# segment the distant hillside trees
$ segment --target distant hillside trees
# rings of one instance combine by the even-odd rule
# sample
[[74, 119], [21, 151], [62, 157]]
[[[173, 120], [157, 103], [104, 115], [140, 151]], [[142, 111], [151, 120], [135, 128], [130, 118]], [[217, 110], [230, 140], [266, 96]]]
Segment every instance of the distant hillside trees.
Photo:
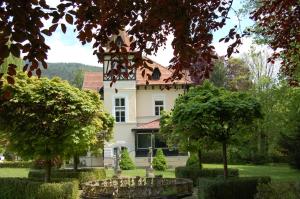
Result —
[[61, 79], [66, 80], [72, 85], [78, 88], [81, 88], [82, 86], [85, 71], [86, 72], [102, 72], [102, 67], [81, 64], [79, 63], [48, 63], [48, 68], [42, 70], [42, 77], [45, 77], [52, 78], [56, 76], [60, 77]]

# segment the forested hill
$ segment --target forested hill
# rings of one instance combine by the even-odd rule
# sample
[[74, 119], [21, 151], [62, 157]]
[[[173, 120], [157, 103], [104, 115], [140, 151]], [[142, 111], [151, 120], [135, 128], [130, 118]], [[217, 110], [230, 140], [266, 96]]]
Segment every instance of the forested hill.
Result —
[[42, 76], [52, 78], [52, 77], [57, 76], [65, 80], [69, 81], [69, 83], [77, 87], [81, 88], [84, 72], [90, 71], [89, 72], [97, 71], [102, 72], [102, 67], [93, 66], [89, 65], [85, 65], [80, 63], [48, 63], [48, 68], [42, 70]]

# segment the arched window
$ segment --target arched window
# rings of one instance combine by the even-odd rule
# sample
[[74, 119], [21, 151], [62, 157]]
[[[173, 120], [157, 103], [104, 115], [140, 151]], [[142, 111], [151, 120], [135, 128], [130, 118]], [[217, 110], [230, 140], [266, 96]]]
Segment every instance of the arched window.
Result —
[[159, 80], [161, 75], [160, 70], [157, 68], [156, 67], [153, 71], [152, 76], [152, 80]]
[[118, 47], [120, 48], [123, 44], [124, 43], [121, 37], [122, 36], [119, 36], [117, 37], [115, 42]]

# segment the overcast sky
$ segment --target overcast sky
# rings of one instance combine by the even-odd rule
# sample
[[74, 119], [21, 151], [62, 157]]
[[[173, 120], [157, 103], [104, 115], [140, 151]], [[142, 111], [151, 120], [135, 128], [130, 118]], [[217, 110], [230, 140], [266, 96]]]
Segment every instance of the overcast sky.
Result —
[[[48, 62], [65, 62], [69, 63], [72, 62], [83, 63], [83, 64], [100, 66], [102, 64], [98, 64], [97, 57], [93, 53], [92, 47], [89, 43], [83, 47], [76, 37], [76, 33], [73, 32], [73, 28], [69, 25], [66, 34], [63, 34], [59, 27], [56, 31], [50, 38], [49, 36], [46, 40], [47, 44], [50, 45], [51, 49], [48, 54]], [[221, 37], [225, 36], [234, 25], [238, 23], [236, 15], [232, 11], [229, 16], [232, 19], [228, 20], [228, 21], [226, 26], [220, 31], [214, 33], [214, 44], [217, 54], [221, 56], [226, 54], [227, 46], [229, 44], [220, 43], [218, 42]], [[156, 56], [151, 56], [152, 59], [161, 64], [167, 67], [173, 54], [173, 50], [171, 46], [172, 36], [169, 36], [169, 38], [165, 48], [160, 48]], [[243, 41], [243, 45], [239, 49], [241, 53], [246, 53], [249, 49], [252, 43], [252, 38], [245, 38]], [[240, 23], [242, 29], [254, 23], [247, 17], [244, 17]], [[234, 0], [233, 7], [236, 11], [241, 8], [241, 4], [240, 0]], [[56, 5], [59, 0], [47, 0], [48, 3], [52, 5]], [[233, 56], [239, 56], [238, 54]]]

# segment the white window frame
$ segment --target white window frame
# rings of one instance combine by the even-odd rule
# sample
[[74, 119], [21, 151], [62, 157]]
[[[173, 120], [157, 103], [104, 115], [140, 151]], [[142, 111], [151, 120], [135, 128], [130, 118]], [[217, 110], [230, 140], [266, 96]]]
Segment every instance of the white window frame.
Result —
[[115, 123], [127, 123], [128, 119], [129, 108], [127, 107], [129, 107], [128, 104], [128, 97], [125, 95], [117, 95], [113, 97], [112, 102], [112, 112], [115, 119], [116, 120], [116, 108], [115, 103], [116, 99], [119, 99], [124, 98], [125, 102], [124, 100], [125, 104], [125, 121], [119, 122], [115, 121], [117, 122]]
[[155, 104], [156, 101], [162, 101], [163, 103], [162, 108], [163, 106], [163, 110], [167, 110], [164, 108], [166, 107], [165, 102], [165, 96], [163, 95], [154, 95], [153, 98], [153, 115], [156, 116], [160, 116], [161, 114], [160, 110], [159, 113], [159, 115], [156, 115], [155, 112], [156, 105]]

